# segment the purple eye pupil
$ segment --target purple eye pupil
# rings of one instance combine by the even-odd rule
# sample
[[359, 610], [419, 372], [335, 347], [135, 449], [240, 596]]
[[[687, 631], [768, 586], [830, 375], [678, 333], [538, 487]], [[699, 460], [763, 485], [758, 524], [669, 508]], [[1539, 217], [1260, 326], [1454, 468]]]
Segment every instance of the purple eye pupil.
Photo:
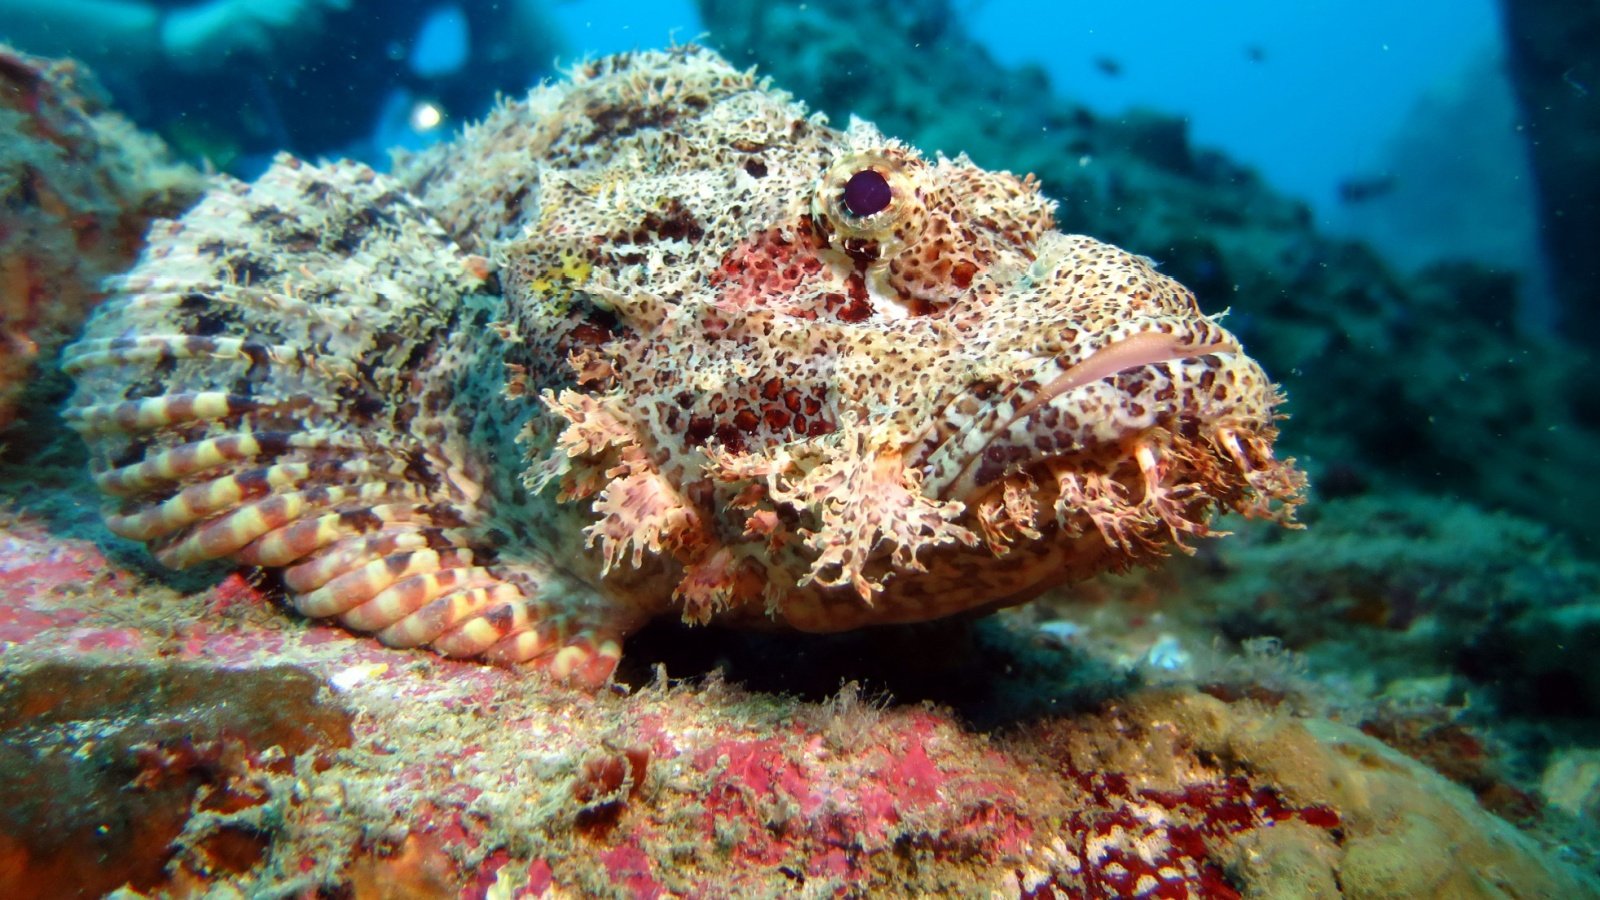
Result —
[[874, 169], [864, 169], [853, 174], [844, 187], [843, 201], [846, 208], [851, 214], [859, 218], [870, 216], [888, 207], [892, 199], [892, 190], [886, 178]]

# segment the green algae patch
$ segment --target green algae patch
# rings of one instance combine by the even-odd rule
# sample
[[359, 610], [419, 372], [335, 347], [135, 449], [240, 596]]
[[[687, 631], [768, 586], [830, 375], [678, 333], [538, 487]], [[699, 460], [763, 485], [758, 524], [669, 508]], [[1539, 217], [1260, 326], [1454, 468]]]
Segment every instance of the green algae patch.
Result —
[[[268, 798], [267, 780], [293, 772], [296, 758], [307, 755], [325, 767], [328, 753], [351, 743], [350, 713], [325, 698], [321, 680], [292, 665], [245, 670], [183, 665], [104, 665], [52, 662], [0, 674], [0, 894], [10, 898], [102, 894], [125, 885], [141, 891], [171, 888], [188, 879], [248, 870], [258, 862], [273, 838], [271, 822], [252, 813]], [[181, 852], [183, 866], [168, 866]]]

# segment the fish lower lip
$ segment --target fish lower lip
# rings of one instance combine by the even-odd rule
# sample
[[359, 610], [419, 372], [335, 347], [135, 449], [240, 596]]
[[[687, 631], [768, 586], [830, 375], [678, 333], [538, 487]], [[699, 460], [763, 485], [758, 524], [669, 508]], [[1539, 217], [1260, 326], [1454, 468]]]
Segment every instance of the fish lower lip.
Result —
[[1127, 370], [1174, 360], [1203, 356], [1210, 353], [1237, 350], [1232, 342], [1220, 340], [1197, 344], [1188, 342], [1180, 336], [1163, 332], [1143, 332], [1118, 340], [1096, 351], [1041, 387], [1035, 396], [1016, 410], [1010, 421], [1025, 417], [1056, 397], [1081, 386]]
[[[970, 481], [990, 443], [1007, 432], [1020, 421], [1035, 415], [1064, 394], [1122, 372], [1179, 360], [1191, 359], [1213, 353], [1239, 353], [1241, 348], [1225, 333], [1217, 329], [1194, 337], [1158, 331], [1140, 332], [1104, 346], [1034, 390], [1031, 396], [1000, 418], [986, 421], [969, 421], [931, 446], [924, 462], [935, 467], [928, 472], [930, 489], [942, 497], [963, 494], [972, 487]], [[953, 456], [954, 469], [944, 477], [933, 477], [939, 458]]]

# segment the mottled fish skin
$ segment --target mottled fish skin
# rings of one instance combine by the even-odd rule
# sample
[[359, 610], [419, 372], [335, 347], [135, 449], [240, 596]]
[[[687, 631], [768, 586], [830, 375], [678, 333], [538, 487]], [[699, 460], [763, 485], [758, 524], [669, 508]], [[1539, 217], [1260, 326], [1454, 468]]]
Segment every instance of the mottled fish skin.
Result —
[[1271, 454], [1278, 392], [1237, 341], [1147, 261], [1091, 239], [1053, 231], [1052, 206], [1028, 179], [922, 154], [857, 121], [841, 132], [767, 84], [696, 47], [596, 60], [386, 175], [349, 162], [314, 165], [283, 156], [253, 185], [225, 181], [180, 221], [157, 225], [145, 255], [64, 358], [78, 385], [66, 417], [88, 442], [111, 528], [176, 567], [220, 558], [279, 570], [294, 607], [399, 645], [532, 667], [590, 686], [609, 679], [625, 635], [653, 616], [825, 632], [1019, 603], [1056, 584], [1146, 559], [1207, 530], [1221, 508], [1288, 521], [1304, 477]]

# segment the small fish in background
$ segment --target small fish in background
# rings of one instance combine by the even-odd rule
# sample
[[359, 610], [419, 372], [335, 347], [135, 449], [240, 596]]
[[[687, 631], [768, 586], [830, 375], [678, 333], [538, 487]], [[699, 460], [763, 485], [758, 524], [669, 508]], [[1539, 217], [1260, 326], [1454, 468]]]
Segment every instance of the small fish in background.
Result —
[[1265, 48], [1257, 44], [1248, 44], [1244, 49], [1244, 54], [1247, 60], [1254, 63], [1264, 63], [1268, 57]]
[[1563, 82], [1569, 86], [1580, 97], [1588, 97], [1590, 93], [1588, 87], [1574, 76], [1577, 67], [1575, 66], [1564, 71], [1562, 76]]
[[1391, 193], [1397, 185], [1397, 179], [1391, 175], [1386, 174], [1373, 176], [1348, 178], [1338, 182], [1337, 191], [1340, 201], [1347, 205], [1356, 205], [1372, 201]]
[[1105, 76], [1114, 78], [1122, 76], [1123, 70], [1120, 62], [1112, 57], [1104, 56], [1100, 56], [1093, 59], [1093, 64], [1097, 70], [1101, 72]]

